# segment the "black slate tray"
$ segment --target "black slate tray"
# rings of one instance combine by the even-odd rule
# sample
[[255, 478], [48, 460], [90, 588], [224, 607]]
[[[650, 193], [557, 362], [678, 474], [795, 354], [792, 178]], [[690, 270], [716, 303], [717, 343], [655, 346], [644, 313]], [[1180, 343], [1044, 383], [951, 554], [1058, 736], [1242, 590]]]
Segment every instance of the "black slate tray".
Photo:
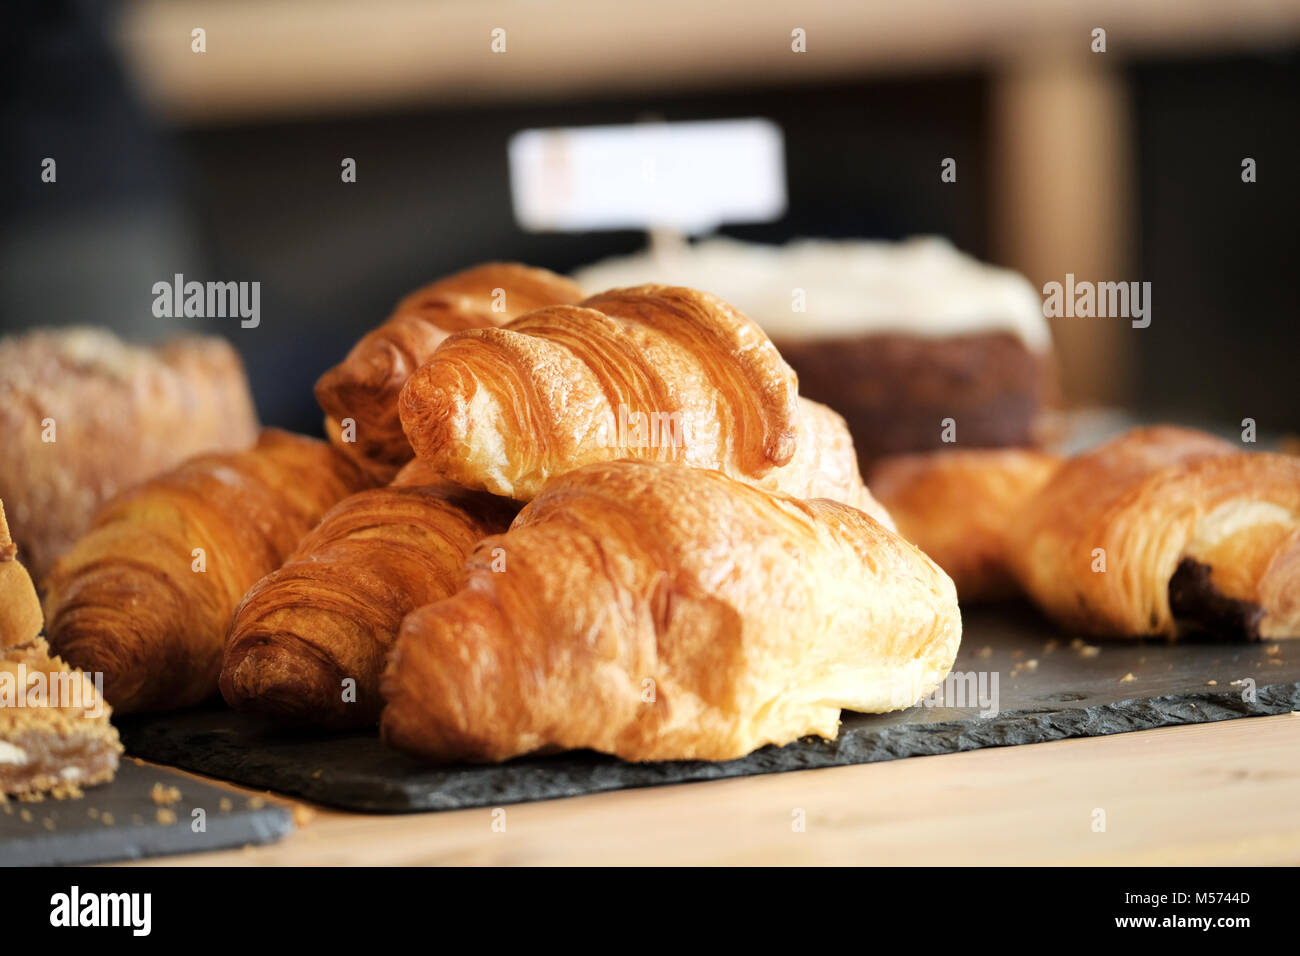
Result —
[[[294, 828], [290, 810], [188, 778], [165, 768], [141, 766], [126, 757], [112, 783], [88, 789], [82, 798], [23, 803], [12, 800], [0, 807], [0, 865], [14, 866], [87, 864], [237, 847], [276, 841]], [[158, 783], [180, 790], [180, 799], [162, 806], [150, 794]], [[194, 832], [195, 808], [205, 810], [204, 832]]]
[[723, 763], [685, 762], [630, 764], [589, 752], [519, 759], [502, 765], [429, 768], [384, 747], [373, 733], [327, 734], [286, 730], [221, 709], [122, 720], [119, 727], [129, 753], [256, 788], [281, 791], [334, 807], [357, 811], [404, 812], [482, 807], [636, 787], [835, 766], [1251, 716], [1274, 715], [1300, 709], [1300, 642], [1243, 644], [1206, 641], [1084, 644], [1072, 641], [1027, 606], [1017, 604], [964, 610], [964, 638], [954, 672], [984, 674], [988, 692], [997, 674], [998, 712], [983, 716], [979, 706], [961, 706], [955, 682], [943, 695], [942, 707], [922, 705], [888, 715], [845, 714], [838, 741], [809, 738], [781, 748], [768, 747], [742, 759]]

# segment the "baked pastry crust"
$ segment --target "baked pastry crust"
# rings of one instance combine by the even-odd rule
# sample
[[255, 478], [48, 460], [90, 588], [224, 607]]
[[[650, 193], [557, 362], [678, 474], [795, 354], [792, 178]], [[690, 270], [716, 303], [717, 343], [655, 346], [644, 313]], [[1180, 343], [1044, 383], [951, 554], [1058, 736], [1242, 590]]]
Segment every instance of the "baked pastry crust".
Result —
[[[326, 428], [331, 440], [380, 479], [386, 481], [413, 456], [396, 411], [399, 392], [412, 372], [425, 362], [448, 335], [463, 330], [501, 325], [525, 313], [547, 305], [578, 302], [582, 293], [572, 281], [549, 271], [512, 263], [492, 262], [471, 268], [424, 286], [403, 298], [386, 321], [361, 338], [342, 362], [322, 375], [315, 387], [316, 398], [327, 416]], [[340, 422], [351, 417], [356, 423], [355, 442], [344, 442]]]
[[365, 474], [328, 443], [268, 428], [248, 452], [200, 456], [115, 498], [97, 515], [92, 529], [51, 572], [45, 604], [50, 644], [71, 663], [90, 672], [104, 672], [105, 696], [119, 712], [174, 709], [198, 703], [216, 692], [224, 641], [234, 609], [250, 586], [279, 566], [330, 506], [370, 484]]
[[1059, 466], [1060, 457], [1047, 453], [1020, 449], [955, 449], [890, 457], [879, 462], [870, 473], [870, 487], [896, 521], [899, 532], [937, 562], [953, 580], [962, 603], [1011, 597], [1019, 590], [1006, 564], [1005, 545], [1007, 533], [1018, 521], [1019, 512]]
[[1021, 585], [1042, 608], [1065, 625], [1091, 634], [1120, 637], [1162, 635], [1172, 638], [1190, 630], [1209, 630], [1223, 636], [1266, 638], [1300, 636], [1300, 460], [1270, 453], [1242, 453], [1235, 445], [1187, 428], [1138, 428], [1067, 461], [1026, 505], [1009, 541], [1008, 558]]
[[178, 465], [187, 458], [206, 451], [232, 451], [248, 447], [256, 438], [258, 425], [242, 363], [232, 347], [217, 337], [180, 337], [153, 347], [129, 345], [103, 329], [70, 328], [35, 331], [0, 341], [0, 433], [6, 437], [5, 455], [0, 456], [0, 497], [5, 500], [20, 555], [37, 581], [41, 581], [57, 557], [68, 550], [87, 529], [98, 506], [120, 491]]
[[875, 507], [862, 485], [847, 428], [838, 414], [799, 399], [795, 375], [759, 327], [719, 298], [695, 290], [664, 286], [642, 286], [598, 294], [578, 305], [538, 309], [502, 328], [472, 330], [449, 337], [430, 361], [410, 377], [398, 402], [403, 425], [417, 455], [457, 484], [524, 501], [534, 498], [548, 479], [591, 463], [633, 458], [715, 469], [758, 487], [804, 497], [821, 494], [868, 509]]
[[[254, 584], [234, 615], [226, 645], [219, 688], [233, 709], [287, 721], [334, 727], [356, 727], [376, 724], [382, 705], [378, 686], [385, 659], [404, 615], [419, 606], [449, 597], [459, 584], [465, 559], [480, 539], [506, 529], [518, 508], [510, 501], [461, 491], [443, 482], [427, 485], [404, 485], [364, 491], [344, 499], [330, 510], [280, 567]], [[344, 679], [355, 681], [345, 700]]]
[[508, 533], [481, 541], [468, 562], [466, 585], [453, 597], [407, 615], [383, 677], [382, 737], [396, 747], [430, 760], [501, 760], [538, 750], [588, 748], [635, 760], [736, 758], [768, 743], [782, 745], [807, 734], [836, 737], [841, 708], [876, 713], [910, 706], [941, 682], [953, 662], [960, 639], [960, 618], [952, 582], [926, 555], [858, 510], [826, 499], [803, 501], [754, 489], [714, 471], [627, 460], [592, 465], [555, 479], [522, 511]]
[[44, 623], [40, 603], [30, 576], [17, 557], [17, 548], [10, 535], [6, 519], [3, 502], [0, 502], [0, 650], [29, 640], [38, 636]]

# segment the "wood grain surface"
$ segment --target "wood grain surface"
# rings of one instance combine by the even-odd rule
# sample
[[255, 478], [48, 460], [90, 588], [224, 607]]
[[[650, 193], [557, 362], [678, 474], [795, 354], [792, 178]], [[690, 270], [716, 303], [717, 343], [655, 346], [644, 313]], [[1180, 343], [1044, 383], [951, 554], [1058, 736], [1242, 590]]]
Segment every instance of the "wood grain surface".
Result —
[[[1300, 713], [857, 766], [628, 791], [490, 809], [398, 816], [348, 814], [297, 805], [299, 830], [276, 845], [148, 861], [165, 865], [606, 865], [747, 864], [926, 865], [956, 864], [1268, 865], [1300, 863], [1300, 718]], [[1095, 810], [1105, 811], [1105, 832], [1094, 832]], [[806, 823], [802, 833], [793, 826], [800, 810]], [[504, 811], [505, 831], [492, 829]]]

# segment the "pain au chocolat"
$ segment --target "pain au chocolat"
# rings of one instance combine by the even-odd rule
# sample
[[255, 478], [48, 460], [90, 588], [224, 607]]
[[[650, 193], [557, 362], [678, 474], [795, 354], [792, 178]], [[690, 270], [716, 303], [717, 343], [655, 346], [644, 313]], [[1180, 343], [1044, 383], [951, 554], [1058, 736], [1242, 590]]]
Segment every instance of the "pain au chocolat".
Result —
[[1193, 631], [1247, 639], [1300, 637], [1300, 459], [1280, 454], [1243, 452], [1240, 446], [1194, 430], [1172, 427], [1150, 427], [1131, 430], [1065, 462], [1018, 514], [1007, 544], [1007, 558], [1022, 587], [1045, 611], [1067, 627], [1095, 635], [1123, 637], [1158, 635], [1173, 638]]

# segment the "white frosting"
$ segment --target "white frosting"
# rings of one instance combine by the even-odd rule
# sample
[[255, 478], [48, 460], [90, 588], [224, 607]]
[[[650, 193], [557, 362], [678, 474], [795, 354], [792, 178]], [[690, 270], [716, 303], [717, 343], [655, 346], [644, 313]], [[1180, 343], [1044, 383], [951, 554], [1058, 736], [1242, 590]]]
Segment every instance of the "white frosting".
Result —
[[[605, 260], [577, 271], [574, 278], [589, 294], [616, 287], [653, 283], [680, 285], [715, 293], [748, 315], [775, 338], [824, 337], [881, 332], [905, 332], [937, 337], [988, 331], [1011, 331], [1036, 351], [1050, 347], [1050, 334], [1038, 291], [1019, 273], [979, 262], [940, 237], [918, 237], [899, 242], [799, 240], [782, 247], [750, 244], [724, 238]], [[795, 311], [796, 290], [803, 290], [805, 311]]]
[[0, 741], [0, 764], [23, 765], [27, 763], [29, 759], [27, 752], [23, 749], [16, 746], [8, 742]]

